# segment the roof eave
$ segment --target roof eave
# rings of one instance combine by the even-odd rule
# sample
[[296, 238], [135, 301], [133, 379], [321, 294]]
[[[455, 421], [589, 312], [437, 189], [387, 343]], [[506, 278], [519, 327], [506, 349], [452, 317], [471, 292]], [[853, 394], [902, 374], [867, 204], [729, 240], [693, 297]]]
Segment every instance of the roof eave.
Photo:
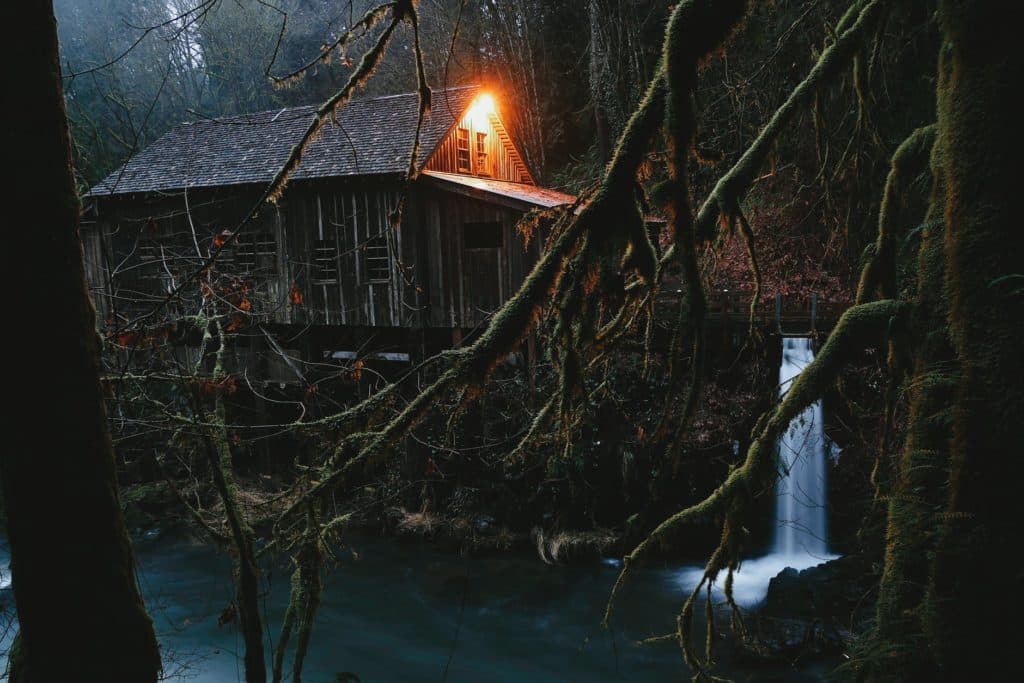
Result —
[[[567, 198], [564, 203], [556, 203], [549, 201], [533, 201], [523, 198], [515, 197], [492, 190], [476, 187], [437, 175], [433, 172], [424, 172], [418, 176], [421, 182], [438, 189], [493, 204], [525, 212], [535, 209], [545, 209], [571, 205], [574, 201]], [[534, 185], [525, 185], [525, 187], [539, 187]]]

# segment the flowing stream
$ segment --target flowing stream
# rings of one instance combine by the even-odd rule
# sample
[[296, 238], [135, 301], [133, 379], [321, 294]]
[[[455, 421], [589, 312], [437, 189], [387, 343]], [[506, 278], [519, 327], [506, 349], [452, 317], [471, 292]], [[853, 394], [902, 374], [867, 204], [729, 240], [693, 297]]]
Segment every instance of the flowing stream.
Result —
[[[335, 683], [338, 672], [354, 672], [365, 683], [598, 683], [611, 682], [648, 683], [680, 680], [686, 671], [677, 646], [671, 642], [656, 646], [637, 646], [636, 640], [675, 631], [675, 615], [685, 595], [674, 568], [638, 568], [618, 599], [614, 629], [600, 628], [602, 611], [618, 571], [618, 562], [611, 559], [589, 566], [553, 567], [541, 563], [534, 554], [515, 553], [468, 559], [426, 543], [359, 537], [336, 551], [337, 567], [330, 573], [303, 675], [304, 683]], [[157, 630], [169, 680], [202, 683], [231, 683], [242, 680], [239, 636], [233, 625], [218, 626], [218, 618], [232, 598], [229, 561], [210, 547], [156, 534], [135, 540], [140, 585]], [[744, 681], [820, 681], [824, 664], [802, 661], [799, 672], [790, 666], [754, 667], [722, 649], [717, 672]], [[284, 568], [265, 567], [265, 607], [269, 637], [276, 641], [288, 594], [288, 573]], [[5, 613], [14, 606], [10, 589], [0, 587], [0, 601]], [[14, 630], [0, 630], [0, 653], [5, 652]], [[9, 561], [4, 540], [0, 537], [0, 567]], [[0, 654], [0, 673], [6, 666]]]

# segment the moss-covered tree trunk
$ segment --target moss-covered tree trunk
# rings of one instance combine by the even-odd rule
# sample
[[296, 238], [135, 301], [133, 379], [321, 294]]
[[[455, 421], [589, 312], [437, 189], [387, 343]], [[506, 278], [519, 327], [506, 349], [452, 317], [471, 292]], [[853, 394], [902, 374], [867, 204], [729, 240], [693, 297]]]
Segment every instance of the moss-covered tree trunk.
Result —
[[[245, 646], [243, 658], [246, 683], [266, 683], [266, 668], [262, 618], [259, 605], [260, 573], [255, 547], [255, 536], [240, 503], [238, 487], [235, 480], [231, 447], [227, 428], [226, 407], [223, 395], [218, 393], [215, 399], [215, 406], [212, 416], [198, 412], [201, 421], [210, 424], [205, 445], [214, 485], [223, 505], [230, 537], [239, 625]], [[212, 379], [218, 385], [227, 375], [225, 368], [225, 357], [228, 342], [219, 319], [207, 327], [204, 346], [211, 342], [215, 330], [217, 347]]]
[[[215, 421], [216, 427], [211, 428], [207, 445], [210, 465], [215, 487], [222, 501], [231, 536], [232, 546], [233, 574], [236, 588], [236, 605], [239, 616], [239, 624], [245, 646], [244, 663], [245, 679], [247, 683], [265, 683], [266, 671], [262, 619], [259, 606], [259, 582], [260, 572], [255, 550], [254, 534], [239, 504], [237, 486], [234, 479], [231, 452], [226, 429], [223, 399], [218, 396]], [[220, 361], [215, 377], [219, 377]], [[220, 344], [224, 343], [221, 335]]]
[[931, 207], [926, 216], [919, 255], [916, 305], [906, 337], [911, 348], [897, 350], [896, 357], [907, 351], [913, 357], [909, 383], [910, 411], [906, 438], [890, 484], [882, 491], [888, 500], [884, 569], [879, 588], [877, 622], [868, 663], [869, 678], [913, 680], [929, 674], [932, 662], [921, 656], [925, 650], [920, 612], [930, 574], [929, 557], [934, 550], [934, 530], [943, 500], [942, 488], [948, 466], [949, 452], [947, 418], [950, 400], [955, 393], [956, 366], [947, 331], [947, 303], [944, 291], [945, 256], [942, 205], [945, 195], [941, 150], [934, 146], [934, 132], [925, 134], [920, 154], [927, 156], [931, 148], [933, 185]]
[[1024, 295], [1021, 284], [1024, 271], [1024, 230], [1021, 225], [1019, 168], [1022, 155], [1019, 113], [1011, 104], [1024, 82], [1024, 52], [1019, 48], [1015, 22], [1007, 21], [1005, 4], [994, 0], [942, 0], [939, 14], [946, 68], [941, 69], [938, 92], [939, 134], [946, 188], [944, 204], [946, 273], [951, 338], [961, 365], [953, 415], [948, 505], [943, 515], [925, 614], [926, 629], [941, 681], [1012, 680], [1020, 677], [1018, 620], [1024, 606], [1024, 571], [1014, 558], [1021, 539], [1021, 488], [1024, 481], [1024, 456], [1021, 452], [1024, 399]]
[[4, 3], [2, 16], [8, 29], [6, 89], [14, 98], [6, 113], [8, 142], [5, 146], [9, 210], [21, 216], [5, 230], [8, 337], [24, 356], [5, 359], [25, 381], [8, 384], [12, 397], [4, 411], [5, 445], [0, 466], [11, 555], [11, 570], [20, 629], [18, 646], [12, 656], [12, 680], [21, 683], [93, 681], [136, 683], [156, 682], [160, 668], [158, 646], [136, 584], [135, 566], [119, 502], [113, 458], [99, 378], [99, 351], [94, 309], [88, 295], [78, 228], [79, 206], [71, 164], [71, 150], [60, 76], [55, 20], [50, 2]]
[[1024, 237], [1016, 205], [1021, 139], [1010, 101], [1024, 80], [1023, 60], [1001, 4], [991, 0], [943, 0], [938, 13], [943, 39], [939, 62], [937, 135], [931, 161], [935, 186], [921, 250], [913, 352], [915, 363], [910, 389], [912, 400], [907, 439], [890, 503], [885, 567], [878, 603], [878, 626], [865, 654], [867, 680], [930, 681], [1015, 680], [1021, 668], [1014, 655], [1020, 629], [1015, 623], [1024, 604], [1024, 573], [1010, 557], [1019, 543], [1020, 489], [1024, 476], [1024, 458], [1020, 455], [1021, 421], [1024, 416], [1024, 288]]

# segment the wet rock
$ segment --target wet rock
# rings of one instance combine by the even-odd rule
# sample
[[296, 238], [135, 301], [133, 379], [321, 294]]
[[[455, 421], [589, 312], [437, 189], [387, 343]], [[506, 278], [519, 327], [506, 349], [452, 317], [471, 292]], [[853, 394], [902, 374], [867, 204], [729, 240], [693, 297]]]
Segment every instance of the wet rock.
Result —
[[792, 618], [848, 618], [853, 612], [866, 608], [864, 596], [870, 592], [872, 578], [869, 569], [858, 555], [840, 558], [802, 571], [786, 568], [770, 581], [767, 596], [762, 611], [764, 615]]
[[865, 597], [873, 594], [871, 588], [874, 578], [866, 561], [858, 556], [848, 556], [800, 571], [787, 567], [771, 580], [766, 598], [760, 609], [746, 618], [746, 636], [740, 644], [741, 655], [751, 662], [772, 663], [830, 661], [833, 667], [841, 661], [841, 655], [847, 651], [854, 636], [849, 629], [851, 624], [859, 629], [872, 612], [871, 602]]

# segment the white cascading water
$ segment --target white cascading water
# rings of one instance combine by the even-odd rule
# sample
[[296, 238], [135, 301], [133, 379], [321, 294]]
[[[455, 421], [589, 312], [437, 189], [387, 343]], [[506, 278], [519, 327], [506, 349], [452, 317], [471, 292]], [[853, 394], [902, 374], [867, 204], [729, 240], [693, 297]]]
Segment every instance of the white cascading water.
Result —
[[[733, 593], [740, 605], [754, 605], [765, 598], [770, 580], [787, 567], [802, 570], [835, 558], [827, 552], [827, 517], [826, 460], [821, 402], [815, 402], [792, 420], [779, 442], [779, 459], [780, 475], [776, 485], [776, 525], [771, 553], [763, 557], [744, 561], [735, 575]], [[783, 338], [782, 359], [779, 376], [781, 397], [789, 390], [795, 379], [814, 358], [811, 338]], [[703, 568], [686, 568], [678, 578], [686, 590], [692, 590], [703, 574]], [[721, 580], [715, 589], [720, 590]]]
[[[779, 442], [779, 464], [783, 470], [776, 485], [776, 526], [773, 553], [798, 558], [809, 555], [813, 558], [824, 558], [827, 553], [826, 480], [826, 462], [821, 402], [817, 400], [792, 421]], [[780, 397], [785, 395], [793, 381], [814, 358], [812, 343], [809, 338], [784, 338], [779, 378], [780, 382]]]

